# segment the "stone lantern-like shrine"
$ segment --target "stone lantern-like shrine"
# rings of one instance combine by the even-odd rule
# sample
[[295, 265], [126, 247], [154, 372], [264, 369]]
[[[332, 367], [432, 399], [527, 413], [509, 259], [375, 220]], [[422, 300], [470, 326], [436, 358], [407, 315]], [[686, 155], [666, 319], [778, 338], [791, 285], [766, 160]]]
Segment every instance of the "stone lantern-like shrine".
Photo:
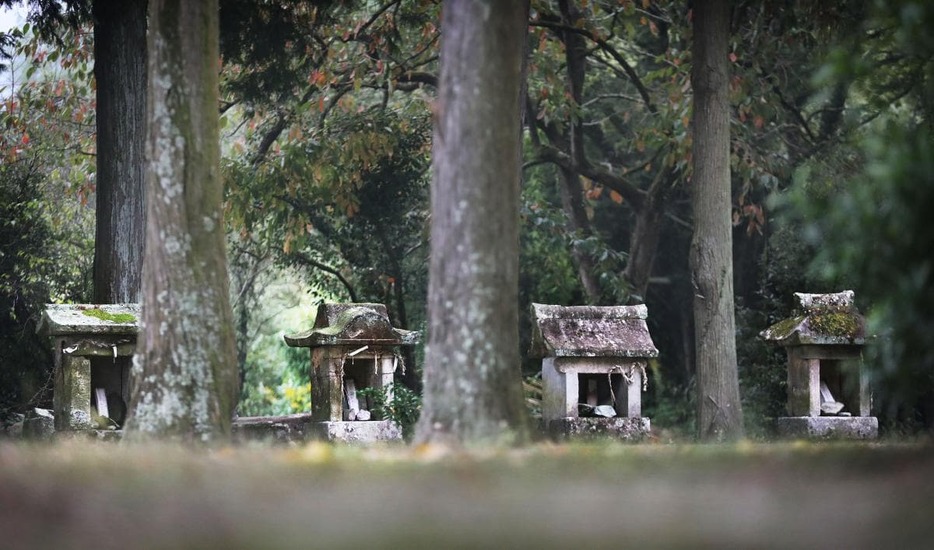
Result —
[[56, 431], [111, 430], [122, 428], [129, 400], [129, 371], [136, 346], [139, 324], [140, 304], [91, 305], [87, 304], [67, 305], [49, 304], [43, 314], [36, 332], [51, 339], [54, 367], [53, 411]]
[[641, 439], [650, 433], [650, 419], [641, 415], [641, 392], [645, 389], [647, 360], [658, 355], [646, 324], [647, 310], [645, 305], [604, 307], [586, 306], [564, 306], [532, 304], [532, 339], [530, 356], [542, 359], [542, 379], [543, 383], [542, 414], [544, 429], [555, 438], [582, 438], [598, 436], [610, 436], [634, 440]]
[[871, 415], [871, 395], [867, 370], [862, 360], [862, 352], [865, 342], [864, 319], [854, 305], [854, 292], [848, 291], [828, 294], [813, 294], [795, 293], [797, 304], [792, 317], [779, 322], [760, 333], [761, 338], [785, 347], [788, 359], [788, 390], [787, 417], [778, 417], [777, 426], [780, 435], [791, 437], [867, 439], [878, 437], [878, 420]]
[[415, 345], [418, 341], [418, 333], [392, 328], [385, 305], [362, 303], [340, 304], [326, 303], [319, 306], [313, 327], [309, 331], [294, 335], [285, 335], [285, 341], [289, 346], [311, 348], [312, 418], [306, 432], [312, 438], [330, 441], [365, 442], [402, 440], [401, 428], [389, 419], [379, 418], [371, 392], [361, 391], [370, 389], [383, 393], [386, 403], [391, 402], [393, 375], [396, 369], [402, 365], [402, 357], [398, 350], [401, 346]]

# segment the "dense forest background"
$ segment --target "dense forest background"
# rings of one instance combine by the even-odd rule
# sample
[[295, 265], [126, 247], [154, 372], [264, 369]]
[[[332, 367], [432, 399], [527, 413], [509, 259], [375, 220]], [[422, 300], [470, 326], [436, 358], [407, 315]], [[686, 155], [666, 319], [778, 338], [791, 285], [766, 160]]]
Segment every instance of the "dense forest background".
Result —
[[[730, 33], [733, 248], [739, 378], [748, 433], [760, 434], [784, 406], [784, 356], [757, 338], [759, 331], [790, 313], [793, 293], [853, 289], [875, 335], [866, 357], [877, 376], [876, 405], [886, 427], [910, 432], [934, 423], [934, 348], [927, 337], [934, 327], [931, 279], [934, 230], [925, 215], [934, 205], [932, 123], [934, 112], [934, 10], [921, 2], [766, 2], [733, 2]], [[381, 301], [400, 328], [426, 329], [430, 161], [439, 67], [439, 1], [314, 1], [221, 0], [221, 144], [231, 288], [241, 383], [240, 415], [280, 414], [308, 409], [307, 356], [284, 346], [280, 335], [306, 327], [317, 301]], [[691, 278], [687, 255], [691, 237], [691, 5], [680, 1], [534, 1], [530, 9], [523, 123], [523, 175], [520, 212], [520, 311], [528, 312], [530, 302], [565, 304], [646, 303], [659, 358], [652, 363], [644, 412], [658, 426], [693, 433], [695, 376]], [[92, 301], [96, 175], [94, 49], [88, 2], [29, 2], [29, 23], [0, 35], [0, 157], [0, 410], [21, 410], [50, 400], [49, 353], [33, 330], [44, 303]], [[411, 355], [401, 381], [417, 393], [422, 351]], [[528, 349], [528, 318], [520, 319], [521, 350]], [[528, 360], [522, 366], [533, 387], [537, 365]]]

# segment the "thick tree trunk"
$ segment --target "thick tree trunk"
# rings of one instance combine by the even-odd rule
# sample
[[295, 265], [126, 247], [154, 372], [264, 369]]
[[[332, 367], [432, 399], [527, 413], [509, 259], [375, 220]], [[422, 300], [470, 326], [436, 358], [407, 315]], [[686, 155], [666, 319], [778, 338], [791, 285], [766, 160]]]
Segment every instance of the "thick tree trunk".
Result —
[[143, 175], [145, 139], [146, 87], [146, 0], [95, 0], [93, 4], [95, 61], [94, 72], [97, 88], [97, 166], [95, 259], [93, 271], [94, 301], [99, 303], [139, 302], [145, 220], [144, 180]]
[[722, 440], [738, 438], [743, 435], [742, 413], [738, 386], [734, 311], [729, 147], [730, 143], [728, 87], [729, 0], [708, 0], [694, 5], [693, 67], [691, 77], [694, 94], [693, 133], [693, 193], [694, 233], [691, 244], [690, 261], [695, 294], [694, 303], [698, 405], [698, 435], [703, 440]]
[[237, 370], [232, 317], [229, 299], [219, 163], [218, 105], [218, 0], [154, 0], [150, 3], [148, 129], [146, 181], [148, 198], [145, 265], [142, 285], [144, 322], [132, 376], [133, 390], [126, 433], [138, 439], [150, 436], [190, 441], [211, 441], [228, 437], [237, 391]]
[[423, 442], [474, 443], [522, 442], [527, 436], [521, 386], [518, 334], [518, 237], [520, 84], [528, 8], [524, 2], [477, 0], [449, 0], [443, 3], [441, 77], [434, 137], [429, 298], [429, 337], [424, 370], [424, 402], [416, 438]]

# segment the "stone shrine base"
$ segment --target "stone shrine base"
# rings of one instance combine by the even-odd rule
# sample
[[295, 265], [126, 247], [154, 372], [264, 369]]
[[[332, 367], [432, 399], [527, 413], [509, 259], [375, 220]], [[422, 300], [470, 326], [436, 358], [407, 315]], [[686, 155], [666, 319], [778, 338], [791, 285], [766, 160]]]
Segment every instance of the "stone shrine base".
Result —
[[789, 438], [832, 439], [874, 439], [878, 437], [878, 421], [876, 417], [866, 416], [846, 417], [826, 416], [818, 417], [778, 417], [777, 422], [777, 430], [780, 437]]
[[321, 440], [329, 442], [356, 443], [365, 443], [391, 441], [402, 441], [402, 431], [398, 424], [389, 420], [380, 421], [336, 421], [314, 422], [308, 423], [306, 427], [306, 440]]
[[594, 417], [573, 418], [569, 417], [551, 420], [547, 424], [548, 435], [557, 440], [620, 439], [628, 441], [639, 441], [647, 437], [651, 430], [649, 417], [614, 417], [610, 418]]

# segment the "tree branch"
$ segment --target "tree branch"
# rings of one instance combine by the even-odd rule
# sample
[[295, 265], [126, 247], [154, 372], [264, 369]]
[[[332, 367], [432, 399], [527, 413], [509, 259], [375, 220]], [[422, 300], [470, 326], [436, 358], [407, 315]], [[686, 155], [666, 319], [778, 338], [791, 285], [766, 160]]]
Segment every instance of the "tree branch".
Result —
[[570, 26], [555, 22], [542, 20], [540, 19], [530, 23], [530, 26], [535, 26], [552, 29], [558, 31], [580, 34], [598, 45], [600, 49], [612, 57], [620, 66], [625, 74], [636, 88], [639, 94], [649, 111], [653, 114], [658, 114], [657, 108], [653, 102], [647, 89], [638, 76], [633, 68], [618, 51], [605, 40], [596, 36], [589, 30]]
[[[588, 178], [618, 193], [635, 209], [641, 208], [645, 201], [644, 192], [627, 180], [609, 172], [593, 166], [586, 162], [579, 166], [573, 167], [571, 158], [564, 152], [552, 146], [542, 145], [539, 151], [539, 160], [550, 162], [562, 168], [574, 171], [580, 175]], [[534, 159], [527, 164], [539, 162]]]
[[318, 269], [334, 276], [339, 280], [348, 292], [350, 301], [355, 303], [358, 302], [358, 297], [353, 287], [347, 279], [336, 269], [301, 253], [296, 253], [291, 255], [301, 264]]

